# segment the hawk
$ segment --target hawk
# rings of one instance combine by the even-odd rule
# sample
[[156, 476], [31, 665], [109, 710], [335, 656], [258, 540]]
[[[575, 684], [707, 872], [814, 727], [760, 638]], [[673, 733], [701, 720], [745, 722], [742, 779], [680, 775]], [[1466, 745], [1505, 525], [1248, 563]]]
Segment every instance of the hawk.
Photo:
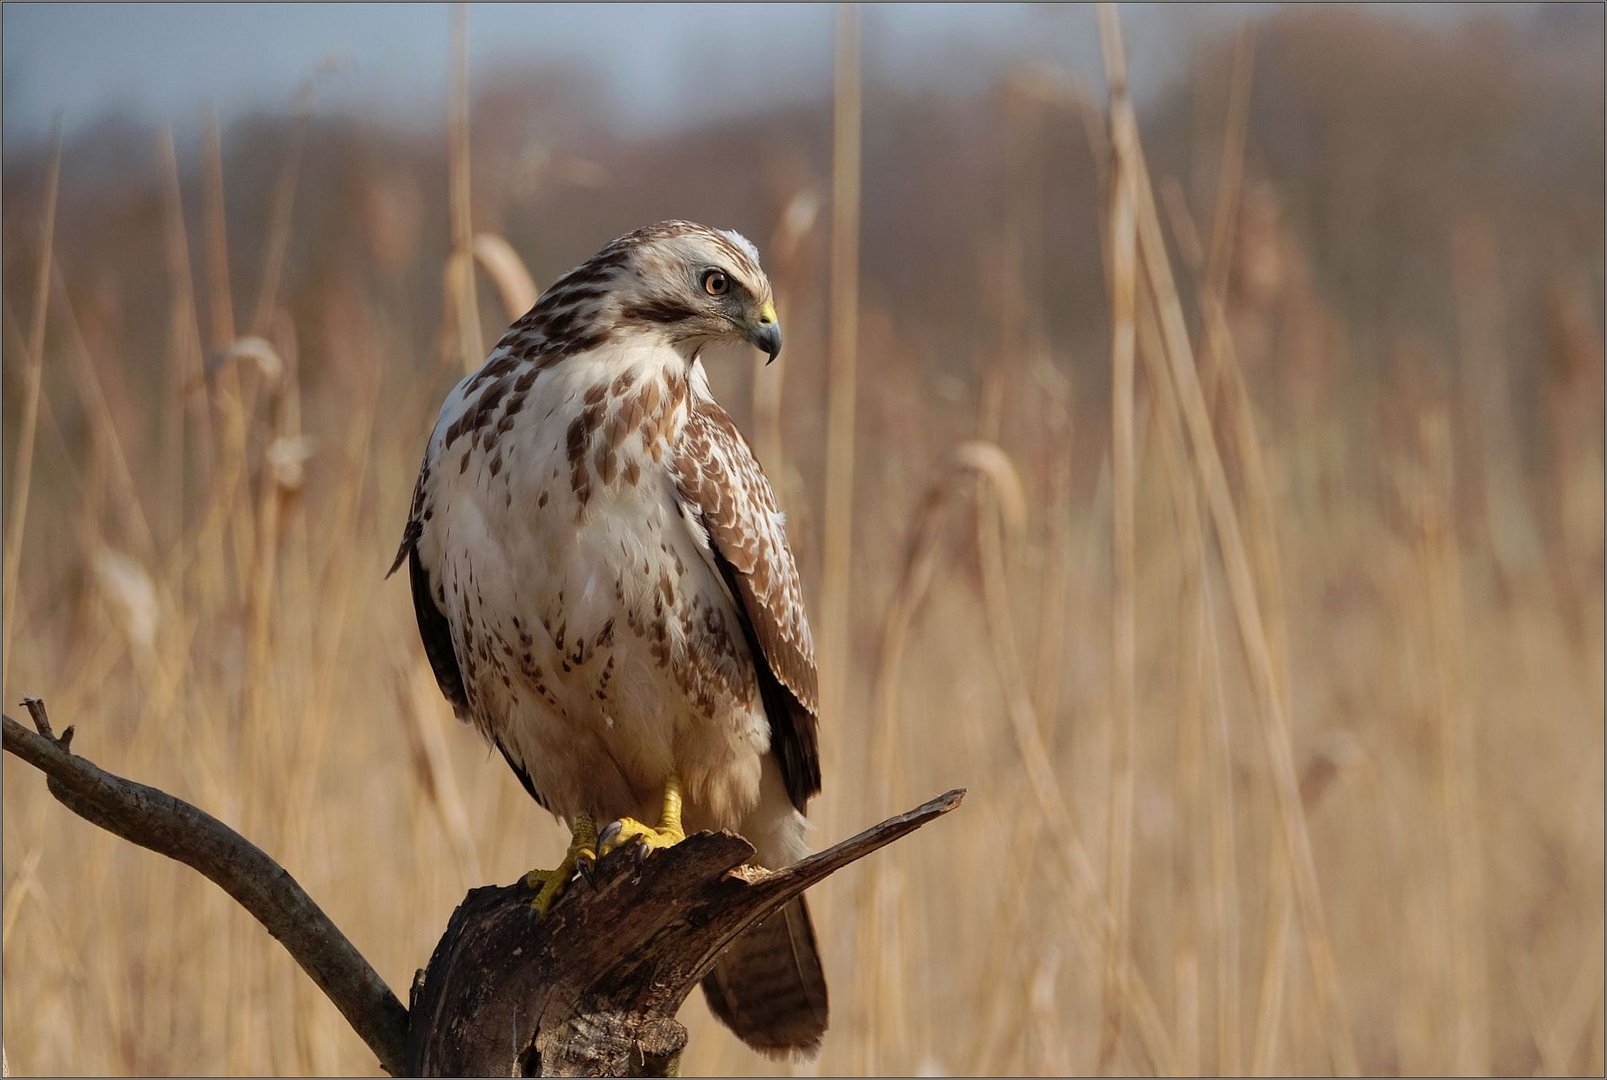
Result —
[[[754, 844], [761, 865], [784, 866], [805, 855], [806, 804], [819, 790], [816, 669], [799, 579], [773, 491], [746, 441], [713, 397], [699, 353], [718, 341], [746, 340], [775, 358], [782, 343], [770, 288], [754, 246], [738, 233], [669, 220], [622, 236], [555, 282], [444, 401], [424, 457], [393, 573], [406, 560], [423, 647], [447, 701], [499, 750], [532, 798], [567, 824], [574, 841], [557, 870], [530, 872], [537, 911], [547, 912], [578, 868], [627, 843], [663, 848], [702, 828], [734, 830]], [[749, 1045], [768, 1053], [815, 1051], [828, 1025], [827, 993], [811, 920], [802, 898], [739, 937], [702, 984], [712, 1012]]]

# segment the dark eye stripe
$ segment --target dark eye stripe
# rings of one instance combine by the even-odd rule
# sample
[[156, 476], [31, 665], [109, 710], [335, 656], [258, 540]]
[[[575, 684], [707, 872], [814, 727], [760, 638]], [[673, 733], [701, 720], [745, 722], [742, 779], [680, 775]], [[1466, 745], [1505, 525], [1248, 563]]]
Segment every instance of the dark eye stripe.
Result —
[[622, 322], [634, 321], [658, 324], [673, 324], [692, 317], [695, 313], [686, 307], [670, 299], [655, 297], [622, 308], [620, 314]]

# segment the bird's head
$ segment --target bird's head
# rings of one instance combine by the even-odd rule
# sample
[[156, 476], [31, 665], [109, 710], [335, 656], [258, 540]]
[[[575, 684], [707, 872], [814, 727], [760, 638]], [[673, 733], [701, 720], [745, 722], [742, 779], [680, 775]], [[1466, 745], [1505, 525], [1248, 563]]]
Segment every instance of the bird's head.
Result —
[[640, 229], [611, 243], [572, 275], [584, 275], [590, 267], [605, 273], [610, 298], [616, 305], [618, 325], [626, 330], [660, 333], [673, 344], [695, 351], [720, 341], [747, 341], [764, 351], [772, 361], [781, 350], [781, 329], [775, 311], [770, 283], [760, 266], [757, 248], [739, 233], [684, 221], [666, 221]]

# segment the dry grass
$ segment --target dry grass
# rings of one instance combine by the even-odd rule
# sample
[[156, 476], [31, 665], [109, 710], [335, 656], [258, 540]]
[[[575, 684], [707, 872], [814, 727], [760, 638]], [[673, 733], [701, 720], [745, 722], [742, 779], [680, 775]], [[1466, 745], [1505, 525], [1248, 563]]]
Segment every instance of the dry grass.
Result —
[[837, 13], [831, 188], [829, 334], [827, 355], [826, 466], [822, 534], [822, 576], [820, 610], [821, 707], [824, 712], [840, 712], [844, 704], [850, 653], [849, 618], [853, 566], [854, 478], [859, 335], [859, 256], [862, 106], [859, 13], [854, 5], [841, 5]]
[[[1006, 306], [996, 348], [926, 358], [898, 338], [936, 312], [853, 287], [859, 177], [857, 27], [843, 24], [832, 215], [806, 182], [781, 191], [770, 235], [783, 315], [863, 309], [857, 336], [830, 340], [790, 318], [787, 397], [762, 386], [781, 372], [716, 361], [716, 392], [750, 409], [760, 446], [768, 446], [812, 597], [841, 590], [829, 657], [843, 707], [826, 717], [817, 836], [833, 839], [951, 785], [971, 788], [964, 811], [811, 894], [833, 989], [834, 1022], [819, 1072], [1599, 1072], [1603, 1070], [1602, 451], [1600, 267], [1555, 266], [1538, 344], [1503, 329], [1527, 314], [1476, 219], [1443, 243], [1454, 330], [1390, 341], [1388, 365], [1348, 364], [1342, 313], [1295, 271], [1320, 256], [1270, 219], [1246, 166], [1251, 75], [1267, 58], [1240, 39], [1201, 199], [1156, 169], [1119, 87], [1096, 118], [1065, 95], [1032, 107], [1095, 150], [1111, 330], [1087, 368], [1055, 350], [1045, 328], [1059, 299]], [[296, 120], [252, 226], [241, 228], [217, 130], [209, 129], [190, 196], [172, 142], [159, 140], [161, 241], [147, 256], [168, 287], [166, 307], [128, 312], [117, 289], [46, 244], [7, 252], [5, 701], [36, 693], [97, 763], [193, 799], [278, 856], [402, 993], [465, 889], [555, 861], [566, 839], [472, 734], [453, 724], [417, 643], [405, 582], [385, 579], [428, 423], [467, 353], [536, 287], [506, 228], [470, 203], [468, 94], [460, 65], [450, 127], [449, 250], [404, 249], [421, 283], [407, 293], [353, 250], [319, 251], [328, 286], [313, 317], [284, 299], [312, 191], [297, 187], [305, 124]], [[43, 1073], [363, 1073], [374, 1064], [335, 1012], [245, 914], [190, 873], [70, 819], [28, 770], [4, 763], [4, 1043], [11, 1068]], [[717, 1029], [694, 1000], [688, 1073], [777, 1072]], [[1013, 245], [953, 266], [1028, 281], [1037, 203], [1012, 203]], [[1523, 370], [1543, 370], [1544, 453], [1528, 455], [1512, 387]], [[140, 365], [119, 344], [134, 319], [155, 320], [167, 347]], [[442, 337], [420, 332], [408, 306], [421, 294], [445, 309]], [[1436, 355], [1479, 354], [1478, 378], [1441, 381]], [[29, 233], [51, 236], [57, 179], [51, 171]], [[399, 244], [406, 220], [376, 196], [379, 231]], [[234, 300], [249, 294], [252, 321], [235, 326]]]

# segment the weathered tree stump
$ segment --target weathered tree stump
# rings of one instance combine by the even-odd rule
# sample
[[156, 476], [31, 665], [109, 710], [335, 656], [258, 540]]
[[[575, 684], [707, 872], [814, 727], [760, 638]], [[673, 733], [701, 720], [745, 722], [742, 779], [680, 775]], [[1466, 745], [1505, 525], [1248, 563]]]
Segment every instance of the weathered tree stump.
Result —
[[574, 881], [545, 918], [537, 919], [524, 884], [472, 889], [457, 909], [404, 1008], [363, 957], [287, 872], [257, 847], [210, 815], [164, 792], [110, 774], [70, 751], [71, 727], [57, 739], [41, 702], [28, 700], [37, 733], [4, 716], [4, 749], [47, 773], [50, 793], [77, 815], [136, 844], [186, 863], [220, 885], [279, 940], [394, 1075], [451, 1076], [673, 1076], [688, 1036], [675, 1017], [681, 1004], [733, 940], [816, 882], [956, 807], [965, 793], [957, 789], [788, 867], [770, 871], [746, 865], [755, 852], [745, 839], [728, 833], [699, 833], [645, 858], [629, 848], [599, 860], [589, 878]]
[[599, 861], [590, 881], [576, 881], [544, 920], [534, 917], [529, 889], [521, 885], [474, 889], [456, 911], [413, 993], [406, 1070], [416, 1075], [622, 1076], [671, 1074], [687, 1036], [675, 1017], [682, 1003], [731, 941], [814, 883], [956, 806], [964, 793], [957, 790], [784, 869], [769, 871], [746, 865], [755, 855], [748, 841], [728, 833], [699, 833], [644, 860], [624, 849]]

